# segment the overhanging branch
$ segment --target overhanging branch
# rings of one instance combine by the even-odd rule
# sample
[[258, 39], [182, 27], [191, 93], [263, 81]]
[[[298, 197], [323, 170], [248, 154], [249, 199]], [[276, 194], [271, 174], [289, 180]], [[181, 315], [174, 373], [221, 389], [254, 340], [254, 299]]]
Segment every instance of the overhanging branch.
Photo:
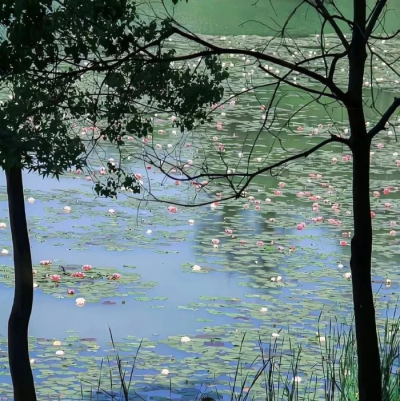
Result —
[[[261, 60], [273, 63], [282, 67], [298, 72], [315, 80], [326, 86], [337, 96], [339, 100], [343, 100], [345, 97], [345, 93], [337, 86], [327, 78], [311, 70], [296, 64], [291, 63], [282, 59], [275, 57], [256, 51], [252, 51], [245, 49], [225, 48], [218, 46], [206, 41], [195, 35], [187, 33], [175, 27], [173, 29], [173, 32], [193, 42], [200, 44], [210, 50], [197, 53], [197, 55], [206, 53], [210, 55], [213, 54], [219, 55], [224, 54], [241, 54]], [[177, 60], [183, 60], [184, 56], [173, 58]]]

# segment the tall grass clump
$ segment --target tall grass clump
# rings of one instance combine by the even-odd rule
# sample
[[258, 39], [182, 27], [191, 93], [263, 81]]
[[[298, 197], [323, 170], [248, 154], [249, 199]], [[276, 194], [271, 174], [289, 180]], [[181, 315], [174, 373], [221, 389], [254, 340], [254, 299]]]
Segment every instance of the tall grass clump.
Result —
[[[313, 366], [305, 375], [302, 367], [306, 358], [310, 359], [310, 350], [305, 345], [296, 345], [294, 337], [289, 335], [272, 338], [268, 342], [258, 341], [259, 355], [250, 366], [241, 360], [245, 338], [245, 334], [240, 345], [237, 362], [232, 363], [232, 372], [227, 372], [229, 384], [223, 384], [216, 376], [213, 385], [198, 383], [198, 393], [195, 399], [205, 401], [220, 400], [241, 401], [262, 399], [268, 401], [312, 401], [316, 400], [335, 401], [358, 401], [357, 359], [356, 340], [353, 325], [329, 324], [323, 337], [318, 330], [319, 354], [313, 350], [315, 361]], [[82, 389], [82, 399], [97, 401], [109, 400], [122, 401], [145, 399], [151, 394], [138, 394], [132, 386], [132, 381], [135, 376], [135, 368], [141, 345], [137, 349], [132, 361], [123, 361], [115, 346], [114, 338], [110, 329], [111, 341], [115, 354], [103, 360], [96, 386], [92, 385], [89, 398], [85, 397]], [[400, 401], [400, 319], [389, 319], [387, 316], [379, 331], [381, 361], [383, 401]], [[158, 386], [157, 399], [171, 400], [184, 389], [173, 389], [170, 382], [169, 386]]]

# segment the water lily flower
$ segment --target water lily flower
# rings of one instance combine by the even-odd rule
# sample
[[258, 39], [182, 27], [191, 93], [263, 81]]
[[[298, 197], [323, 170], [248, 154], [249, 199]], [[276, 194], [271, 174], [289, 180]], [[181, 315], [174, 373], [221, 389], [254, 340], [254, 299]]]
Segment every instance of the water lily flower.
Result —
[[56, 339], [53, 343], [53, 346], [61, 346], [61, 342], [57, 340]]
[[50, 260], [42, 260], [41, 262], [40, 260], [40, 265], [47, 266], [52, 264], [52, 261]]
[[115, 273], [111, 276], [111, 280], [119, 280], [121, 278], [121, 274], [117, 273]]
[[152, 230], [148, 229], [146, 232], [146, 234], [150, 235], [152, 232]]
[[292, 380], [293, 382], [300, 383], [302, 380], [302, 378], [298, 376], [295, 376]]
[[387, 278], [385, 281], [385, 283], [386, 287], [390, 287], [392, 282], [391, 280]]
[[213, 246], [214, 245], [218, 245], [220, 242], [220, 240], [218, 239], [212, 239]]
[[107, 211], [111, 214], [114, 214], [115, 212], [115, 210], [114, 209], [110, 209]]
[[71, 274], [71, 277], [78, 278], [85, 278], [85, 273], [81, 272], [75, 272]]
[[64, 351], [60, 350], [57, 350], [56, 353], [57, 356], [63, 356], [65, 354]]
[[391, 221], [390, 224], [393, 228], [395, 226], [398, 224], [394, 221]]
[[262, 241], [257, 241], [256, 244], [258, 246], [264, 246], [264, 242]]
[[68, 296], [69, 295], [74, 295], [75, 294], [75, 290], [73, 289], [67, 289]]
[[274, 338], [278, 338], [280, 336], [279, 333], [272, 333], [271, 337], [272, 336]]
[[30, 202], [31, 204], [35, 202], [35, 198], [31, 197], [29, 197], [28, 200], [29, 204]]
[[177, 211], [177, 207], [173, 206], [169, 206], [168, 209], [169, 212], [172, 213], [177, 213], [178, 209]]
[[349, 280], [350, 280], [352, 276], [351, 272], [347, 272], [342, 276], [345, 278]]
[[189, 225], [194, 225], [195, 223], [196, 222], [192, 219], [191, 219], [189, 220], [188, 221]]
[[2, 229], [7, 227], [6, 223], [2, 222], [0, 224], [0, 228], [2, 228]]
[[325, 342], [326, 340], [325, 336], [320, 336], [319, 339], [320, 342]]
[[201, 269], [202, 268], [198, 265], [194, 265], [192, 268], [193, 271], [200, 271]]
[[186, 336], [182, 336], [180, 341], [183, 343], [186, 343], [191, 341], [190, 337]]
[[77, 298], [76, 301], [76, 305], [82, 307], [80, 306], [84, 306], [85, 302], [86, 302], [84, 298]]
[[167, 369], [162, 369], [161, 372], [161, 374], [166, 375], [168, 375], [169, 374], [169, 370]]
[[83, 270], [88, 271], [92, 270], [92, 266], [87, 264], [82, 266]]
[[343, 268], [344, 267], [342, 263], [340, 261], [338, 264], [338, 268]]
[[70, 212], [71, 211], [71, 207], [67, 206], [65, 206], [64, 209], [65, 212]]
[[341, 240], [340, 243], [341, 246], [347, 246], [348, 245], [347, 241]]
[[265, 313], [269, 310], [268, 309], [267, 307], [261, 307], [260, 310], [260, 312]]
[[60, 275], [54, 274], [49, 276], [51, 280], [55, 282], [59, 282], [61, 278]]
[[229, 235], [232, 235], [233, 234], [233, 230], [231, 229], [227, 229], [229, 228], [225, 229], [225, 233]]

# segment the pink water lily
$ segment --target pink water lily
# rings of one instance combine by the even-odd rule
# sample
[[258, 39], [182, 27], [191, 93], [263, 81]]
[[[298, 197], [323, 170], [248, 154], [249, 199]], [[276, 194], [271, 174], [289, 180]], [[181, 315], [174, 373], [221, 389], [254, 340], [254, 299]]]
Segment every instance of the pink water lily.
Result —
[[83, 265], [82, 269], [85, 271], [89, 271], [92, 270], [92, 266], [90, 265]]
[[220, 241], [219, 239], [212, 239], [212, 244], [217, 245], [221, 242]]
[[256, 244], [258, 246], [264, 246], [264, 242], [262, 241], [257, 241]]
[[173, 206], [169, 206], [168, 209], [169, 212], [172, 213], [177, 213], [178, 210], [177, 207]]
[[54, 274], [49, 276], [51, 280], [55, 282], [59, 282], [61, 278], [60, 275]]
[[74, 295], [75, 294], [75, 290], [73, 289], [67, 289], [68, 296], [69, 295]]
[[77, 278], [83, 278], [85, 277], [85, 273], [81, 272], [75, 272], [71, 274], [72, 277]]
[[225, 229], [225, 233], [229, 235], [233, 234], [233, 230], [231, 229], [227, 229], [229, 228]]

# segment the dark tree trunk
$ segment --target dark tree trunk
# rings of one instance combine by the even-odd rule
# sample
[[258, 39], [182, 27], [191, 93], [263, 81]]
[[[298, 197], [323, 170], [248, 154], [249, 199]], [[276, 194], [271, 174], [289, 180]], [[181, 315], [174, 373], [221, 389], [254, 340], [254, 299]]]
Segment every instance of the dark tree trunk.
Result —
[[15, 401], [36, 401], [36, 396], [28, 349], [28, 329], [33, 301], [33, 280], [31, 255], [25, 210], [23, 190], [22, 171], [20, 168], [11, 168], [6, 171], [10, 223], [12, 236], [15, 276], [15, 292], [13, 304], [8, 324], [8, 349], [10, 369], [13, 384]]
[[365, 131], [365, 123], [354, 124], [354, 120], [361, 120], [362, 114], [353, 118], [352, 137], [353, 163], [353, 202], [354, 224], [354, 235], [351, 242], [351, 259], [350, 263], [352, 275], [353, 296], [357, 345], [358, 363], [359, 401], [382, 401], [380, 360], [371, 277], [372, 229], [370, 203], [369, 175], [370, 163], [370, 139], [366, 134], [360, 135], [354, 134], [358, 124], [359, 133]]

